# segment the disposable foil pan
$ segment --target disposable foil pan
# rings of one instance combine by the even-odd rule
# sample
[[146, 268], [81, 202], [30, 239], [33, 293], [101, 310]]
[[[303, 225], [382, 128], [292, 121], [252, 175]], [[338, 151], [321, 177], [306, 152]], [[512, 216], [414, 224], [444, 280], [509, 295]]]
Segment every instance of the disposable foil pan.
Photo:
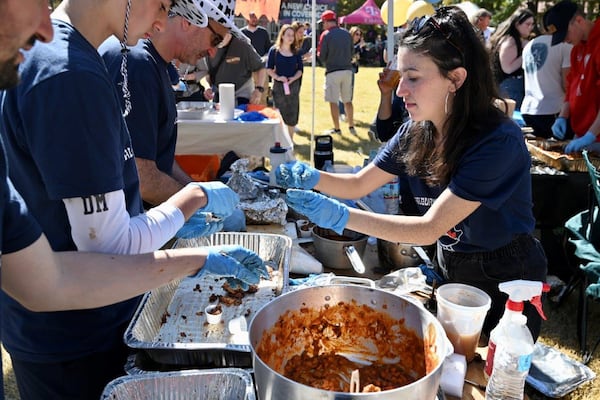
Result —
[[234, 400], [256, 400], [252, 378], [249, 372], [233, 368], [224, 368], [198, 371], [194, 370], [171, 372], [157, 372], [119, 377], [109, 383], [104, 390], [100, 400], [133, 400], [166, 399], [172, 400], [187, 399]]
[[289, 263], [292, 241], [285, 235], [254, 233], [235, 233], [218, 233], [200, 240], [187, 240], [176, 243], [174, 247], [193, 247], [201, 245], [224, 245], [237, 244], [254, 251], [274, 270], [271, 280], [261, 280], [256, 293], [246, 294], [240, 305], [222, 306], [222, 321], [217, 324], [208, 324], [204, 311], [207, 305], [216, 304], [215, 295], [226, 295], [222, 287], [225, 280], [210, 274], [175, 281], [145, 294], [124, 335], [125, 344], [140, 351], [154, 362], [162, 365], [161, 370], [184, 368], [233, 367], [247, 368], [252, 366], [251, 350], [247, 332], [230, 331], [230, 322], [234, 320], [238, 322], [242, 319], [249, 323], [254, 314], [265, 304], [288, 290], [289, 280]]
[[556, 349], [538, 342], [536, 343], [532, 357], [532, 364], [527, 378], [527, 383], [546, 396], [553, 398], [562, 398], [583, 384], [594, 379], [596, 375], [590, 368], [579, 362], [570, 358]]

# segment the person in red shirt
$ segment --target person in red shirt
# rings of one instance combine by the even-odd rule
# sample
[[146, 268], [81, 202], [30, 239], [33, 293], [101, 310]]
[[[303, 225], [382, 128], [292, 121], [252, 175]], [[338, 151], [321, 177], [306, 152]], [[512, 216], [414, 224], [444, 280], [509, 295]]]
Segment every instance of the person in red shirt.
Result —
[[578, 152], [585, 148], [592, 150], [600, 150], [598, 135], [600, 131], [600, 18], [594, 22], [587, 19], [582, 9], [576, 4], [567, 0], [558, 3], [547, 11], [544, 20], [547, 32], [552, 34], [552, 46], [564, 41], [574, 45], [571, 54], [571, 69], [567, 77], [567, 89], [564, 103], [558, 116], [552, 127], [553, 135], [559, 139], [564, 139], [569, 124], [576, 136], [565, 148], [566, 153]]

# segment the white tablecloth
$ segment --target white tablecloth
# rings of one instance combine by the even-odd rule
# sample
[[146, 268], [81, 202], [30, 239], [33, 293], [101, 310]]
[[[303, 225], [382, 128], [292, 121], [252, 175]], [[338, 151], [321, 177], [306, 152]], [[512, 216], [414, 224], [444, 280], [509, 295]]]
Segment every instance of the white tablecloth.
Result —
[[290, 157], [293, 153], [293, 144], [287, 131], [280, 119], [269, 119], [258, 122], [224, 121], [218, 119], [218, 113], [212, 113], [201, 119], [178, 119], [178, 135], [176, 150], [176, 155], [203, 154], [222, 154], [233, 151], [240, 155], [262, 156], [268, 157], [270, 148], [276, 142], [280, 142], [281, 146], [289, 149]]

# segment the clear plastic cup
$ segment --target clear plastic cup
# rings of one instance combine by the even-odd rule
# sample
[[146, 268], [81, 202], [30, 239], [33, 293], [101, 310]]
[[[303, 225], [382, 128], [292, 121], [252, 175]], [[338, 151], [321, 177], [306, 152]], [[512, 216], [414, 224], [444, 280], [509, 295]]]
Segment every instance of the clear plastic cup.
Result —
[[455, 283], [441, 285], [436, 291], [437, 307], [437, 317], [444, 329], [448, 338], [454, 347], [454, 352], [465, 356], [468, 362], [473, 360], [477, 347], [484, 320], [491, 305], [491, 298], [483, 291], [470, 285]]
[[395, 55], [390, 61], [383, 71], [380, 75], [380, 79], [383, 85], [393, 90], [395, 90], [398, 84], [401, 77], [400, 71], [398, 70], [397, 63], [397, 58]]

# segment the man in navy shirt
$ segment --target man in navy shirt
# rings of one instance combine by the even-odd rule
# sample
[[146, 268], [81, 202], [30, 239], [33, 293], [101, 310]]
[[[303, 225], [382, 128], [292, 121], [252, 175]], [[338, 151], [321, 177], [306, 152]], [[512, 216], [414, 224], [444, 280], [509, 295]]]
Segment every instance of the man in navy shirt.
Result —
[[[140, 189], [146, 209], [163, 202], [193, 180], [181, 167], [175, 159], [175, 149], [177, 138], [177, 110], [170, 77], [168, 73], [172, 60], [191, 65], [195, 65], [201, 57], [214, 56], [224, 40], [223, 36], [215, 35], [209, 30], [200, 28], [181, 16], [171, 13], [167, 21], [165, 29], [156, 33], [151, 39], [142, 39], [128, 52], [129, 88], [131, 95], [132, 109], [126, 117], [127, 126], [131, 137], [140, 181]], [[121, 72], [121, 46], [117, 38], [111, 37], [100, 46], [99, 51], [105, 62], [110, 75], [117, 89], [123, 85], [123, 78]], [[245, 229], [245, 216], [241, 210], [236, 209], [233, 215], [225, 220], [224, 229], [238, 231]], [[233, 22], [229, 22], [230, 32], [245, 40], [245, 36], [235, 26]], [[208, 9], [209, 24], [217, 26], [218, 15]], [[222, 3], [218, 0], [214, 4]]]
[[259, 25], [259, 21], [258, 17], [254, 11], [250, 11], [246, 27], [242, 28], [242, 32], [250, 39], [252, 45], [260, 56], [266, 61], [266, 56], [272, 44], [270, 38], [268, 31], [263, 27]]
[[[255, 12], [251, 11], [248, 16], [247, 25], [246, 27], [242, 28], [242, 32], [249, 38], [252, 45], [260, 57], [263, 63], [266, 63], [267, 54], [272, 45], [269, 32], [263, 27], [259, 25], [259, 19]], [[265, 105], [268, 94], [264, 89], [267, 84], [267, 75], [260, 75], [255, 73], [254, 75], [256, 88], [260, 91], [261, 95], [260, 103]]]

